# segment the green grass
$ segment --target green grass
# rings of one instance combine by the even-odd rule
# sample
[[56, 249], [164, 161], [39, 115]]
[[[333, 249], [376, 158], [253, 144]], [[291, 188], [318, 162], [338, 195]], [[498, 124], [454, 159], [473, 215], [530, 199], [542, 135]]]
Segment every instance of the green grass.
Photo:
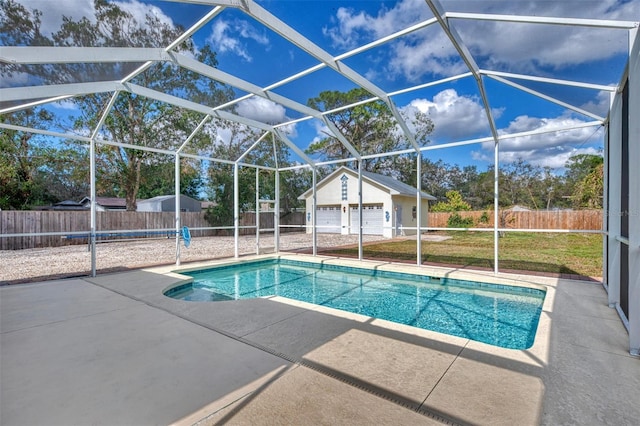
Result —
[[[508, 232], [499, 241], [499, 267], [501, 271], [509, 270], [571, 274], [593, 277], [602, 276], [602, 236], [598, 234], [575, 234]], [[493, 269], [493, 232], [465, 232], [436, 233], [431, 235], [445, 235], [452, 238], [442, 242], [422, 241], [422, 261], [426, 263]], [[363, 249], [364, 258], [416, 261], [416, 240], [405, 240], [367, 244]], [[331, 249], [329, 254], [357, 256], [358, 252], [357, 248]]]

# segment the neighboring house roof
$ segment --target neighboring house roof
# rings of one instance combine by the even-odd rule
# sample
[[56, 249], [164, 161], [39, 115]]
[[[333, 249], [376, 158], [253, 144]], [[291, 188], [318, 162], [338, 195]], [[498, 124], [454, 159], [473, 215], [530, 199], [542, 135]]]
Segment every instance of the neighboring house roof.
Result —
[[126, 208], [126, 199], [122, 198], [114, 197], [96, 197], [96, 203], [104, 207], [111, 208]]
[[[416, 188], [397, 180], [392, 177], [370, 172], [362, 171], [363, 181], [364, 182], [374, 183], [387, 189], [391, 195], [416, 196]], [[333, 179], [341, 173], [347, 173], [352, 176], [357, 176], [357, 171], [356, 171], [345, 166], [342, 166], [317, 183], [316, 187], [320, 187], [324, 183]], [[423, 199], [432, 200], [437, 200], [434, 196], [422, 191], [421, 195]], [[312, 191], [312, 187], [297, 198], [300, 199], [304, 199], [311, 195]]]
[[64, 200], [53, 205], [52, 210], [84, 210], [84, 206], [80, 203], [75, 201], [69, 200]]
[[163, 201], [175, 198], [175, 196], [173, 195], [166, 195], [162, 196], [158, 196], [143, 200], [140, 201], [144, 202], [148, 202]]
[[[175, 195], [164, 195], [162, 196], [158, 196], [147, 199], [142, 200], [138, 200], [138, 204], [142, 202], [142, 203], [153, 202], [161, 202], [163, 201], [175, 199]], [[201, 202], [189, 196], [182, 194], [180, 195], [181, 199], [189, 199], [198, 202]]]
[[82, 207], [82, 204], [78, 202], [70, 200], [65, 200], [54, 204], [54, 206], [67, 206]]
[[515, 211], [530, 211], [532, 210], [528, 208], [523, 206], [517, 205], [515, 205], [511, 207], [506, 210]]
[[[96, 197], [96, 203], [105, 208], [114, 209], [126, 209], [126, 199], [122, 198], [114, 197]], [[85, 197], [79, 202], [88, 207], [91, 201], [89, 197]]]
[[218, 205], [218, 203], [214, 201], [201, 201], [201, 207], [202, 209], [206, 209], [210, 207], [214, 207]]

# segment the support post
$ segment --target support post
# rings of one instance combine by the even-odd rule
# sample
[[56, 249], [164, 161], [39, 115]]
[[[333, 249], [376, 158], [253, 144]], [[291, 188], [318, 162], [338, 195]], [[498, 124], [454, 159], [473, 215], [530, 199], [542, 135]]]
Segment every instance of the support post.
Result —
[[421, 220], [422, 210], [421, 204], [422, 200], [421, 191], [421, 153], [417, 153], [416, 168], [416, 185], [417, 189], [416, 200], [417, 205], [416, 208], [416, 233], [417, 265], [420, 266], [422, 265], [422, 249], [421, 228], [422, 224]]
[[96, 177], [95, 144], [95, 139], [91, 137], [90, 144], [90, 197], [91, 201], [90, 208], [90, 241], [91, 263], [91, 276], [96, 278], [96, 203]]
[[[604, 233], [602, 236], [602, 285], [608, 293], [608, 239], [607, 235], [609, 226], [608, 210], [609, 212], [609, 175], [610, 171], [609, 156], [609, 140], [610, 136], [609, 129], [609, 123], [607, 123], [605, 127], [604, 137], [603, 170], [603, 186], [602, 229]], [[613, 95], [610, 93], [610, 105], [613, 99]]]
[[499, 230], [498, 232], [499, 224], [499, 144], [497, 138], [494, 143], [494, 274], [498, 274], [499, 270]]
[[316, 230], [317, 225], [316, 214], [317, 205], [316, 182], [316, 169], [314, 166], [312, 169], [312, 252], [313, 256], [317, 256], [317, 228]]
[[260, 255], [260, 199], [259, 195], [260, 193], [260, 189], [259, 175], [260, 169], [256, 167], [255, 188], [255, 215], [256, 237], [256, 255]]
[[274, 233], [275, 247], [274, 249], [277, 254], [280, 250], [280, 174], [279, 170], [275, 170], [275, 188], [274, 221]]
[[96, 158], [95, 140], [99, 133], [100, 129], [104, 124], [110, 111], [115, 103], [119, 92], [116, 91], [112, 96], [103, 113], [99, 121], [93, 131], [90, 140], [90, 198], [91, 202], [90, 207], [90, 241], [89, 241], [91, 256], [91, 276], [96, 277], [96, 228], [97, 224], [96, 217]]
[[239, 257], [239, 165], [235, 162], [233, 172], [234, 170], [234, 235], [234, 257], [237, 258]]
[[180, 246], [181, 224], [181, 216], [180, 193], [180, 155], [176, 153], [174, 160], [175, 161], [174, 168], [175, 177], [174, 181], [175, 205], [175, 227], [176, 233], [175, 237], [176, 245], [176, 266], [180, 266]]
[[[637, 166], [630, 166], [628, 171], [629, 187], [629, 199], [628, 203], [629, 225], [628, 235], [629, 243], [628, 253], [629, 277], [628, 310], [630, 349], [630, 355], [640, 356], [640, 186], [636, 183], [640, 182], [640, 170]], [[630, 30], [630, 46], [628, 104], [628, 152], [631, 165], [640, 158], [640, 123], [638, 119], [640, 115], [640, 33], [637, 28]]]
[[358, 160], [358, 214], [359, 218], [358, 221], [359, 225], [358, 234], [358, 258], [361, 262], [363, 259], [363, 208], [362, 197], [363, 199], [362, 190], [362, 160]]
[[608, 233], [605, 237], [607, 241], [608, 256], [607, 261], [607, 288], [608, 304], [610, 308], [615, 308], [620, 302], [621, 242], [617, 239], [621, 234], [622, 213], [621, 208], [621, 197], [622, 175], [621, 169], [622, 159], [622, 96], [612, 96], [608, 127], [608, 147], [607, 158], [610, 166], [606, 176], [608, 201], [607, 208], [604, 212], [608, 223]]

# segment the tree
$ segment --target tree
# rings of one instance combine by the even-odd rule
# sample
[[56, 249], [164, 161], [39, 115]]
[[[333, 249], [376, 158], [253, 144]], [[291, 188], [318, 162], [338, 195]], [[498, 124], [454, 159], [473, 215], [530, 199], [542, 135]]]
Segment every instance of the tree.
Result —
[[605, 161], [601, 155], [587, 154], [579, 154], [573, 156], [568, 159], [565, 165], [566, 170], [565, 175], [565, 179], [568, 185], [571, 186], [575, 185], [584, 180], [584, 178], [595, 170], [599, 166]]
[[[445, 163], [441, 160], [434, 162], [424, 157], [421, 164], [422, 178], [422, 189], [426, 192], [438, 199], [444, 199], [448, 190], [453, 189], [449, 181], [449, 175], [448, 171], [451, 169], [451, 165]], [[415, 167], [412, 171], [414, 182], [415, 180]]]
[[467, 211], [471, 211], [471, 205], [463, 200], [462, 196], [459, 192], [454, 190], [451, 190], [446, 193], [447, 201], [445, 202], [439, 202], [433, 205], [430, 210], [433, 212], [448, 212]]
[[[160, 162], [153, 164], [143, 164], [141, 171], [141, 181], [138, 196], [141, 200], [174, 193], [175, 189], [175, 176], [174, 161], [170, 163], [164, 162]], [[180, 194], [186, 195], [195, 199], [200, 199], [204, 184], [199, 164], [187, 158], [181, 158], [180, 171]]]
[[[394, 116], [386, 104], [381, 101], [373, 101], [332, 113], [326, 116], [337, 128], [344, 137], [351, 143], [358, 153], [365, 154], [378, 154], [412, 147], [399, 129]], [[331, 110], [353, 104], [371, 98], [371, 94], [362, 88], [356, 88], [348, 92], [330, 91], [321, 92], [318, 97], [309, 99], [308, 106], [323, 111]], [[325, 137], [309, 146], [306, 151], [309, 154], [321, 154], [326, 160], [341, 159], [352, 157], [348, 149], [332, 134], [327, 133]], [[380, 173], [390, 173], [394, 170], [400, 170], [411, 163], [410, 156], [395, 156], [375, 158], [363, 160], [362, 164], [363, 170]], [[415, 137], [419, 145], [428, 144], [428, 137], [434, 129], [433, 123], [426, 114], [417, 112], [413, 117], [407, 117], [410, 125], [415, 131]]]
[[[234, 173], [232, 165], [220, 162], [213, 162], [209, 165], [208, 172], [207, 194], [210, 199], [216, 202], [216, 206], [209, 209], [206, 214], [207, 219], [212, 226], [229, 226], [233, 223], [234, 203]], [[225, 140], [220, 139], [213, 151], [213, 157], [235, 161], [253, 145], [259, 136], [257, 132], [241, 124], [233, 123], [226, 125]], [[311, 183], [311, 172], [302, 170], [291, 170], [280, 173], [280, 209], [285, 213], [290, 212], [293, 208], [300, 207], [303, 202], [297, 199], [300, 194], [307, 190]], [[265, 139], [243, 158], [246, 163], [272, 167], [286, 167], [290, 165], [289, 152], [283, 142], [278, 140], [270, 142]], [[239, 167], [238, 173], [239, 189], [239, 205], [240, 213], [256, 209], [256, 169], [252, 167]], [[264, 169], [259, 171], [259, 198], [264, 199], [275, 200], [275, 172]]]
[[495, 181], [494, 166], [492, 165], [487, 167], [487, 170], [478, 174], [476, 186], [477, 186], [476, 193], [477, 200], [475, 202], [476, 208], [481, 208], [485, 209], [488, 208], [493, 209], [494, 205], [494, 192], [495, 194], [494, 185]]
[[281, 194], [280, 205], [284, 214], [291, 212], [295, 208], [305, 207], [305, 200], [298, 200], [298, 196], [308, 190], [312, 184], [312, 174], [311, 170], [299, 169], [285, 171], [280, 173], [281, 185]]
[[561, 177], [553, 173], [552, 169], [549, 167], [543, 167], [543, 173], [540, 184], [542, 198], [546, 206], [546, 210], [550, 210], [554, 207], [563, 207], [562, 190], [562, 186], [563, 182]]
[[[49, 199], [46, 193], [46, 182], [39, 171], [48, 163], [49, 157], [46, 148], [34, 143], [34, 133], [4, 129], [0, 134], [0, 209], [27, 209], [34, 205], [48, 203]], [[11, 117], [1, 116], [0, 120], [25, 126], [38, 127], [45, 126], [52, 121], [52, 115], [43, 109], [38, 108], [18, 112]]]
[[[181, 27], [168, 24], [149, 11], [142, 22], [138, 22], [131, 14], [114, 3], [103, 0], [95, 0], [95, 21], [84, 18], [77, 21], [65, 16], [61, 28], [48, 39], [40, 33], [40, 11], [30, 11], [11, 0], [1, 3], [0, 27], [8, 32], [2, 35], [2, 41], [10, 41], [14, 44], [48, 46], [89, 46], [165, 47], [175, 40], [184, 32]], [[103, 127], [101, 135], [104, 139], [122, 144], [168, 149], [180, 146], [204, 115], [123, 91], [118, 97]], [[162, 164], [172, 168], [173, 158], [136, 149], [98, 144], [97, 151], [102, 167], [99, 176], [112, 187], [110, 191], [125, 196], [128, 210], [134, 210], [142, 182], [142, 171], [160, 170]], [[131, 80], [135, 84], [210, 105], [219, 105], [231, 97], [231, 89], [213, 80], [169, 63], [155, 63]], [[10, 66], [3, 73], [9, 75], [24, 69], [41, 83], [55, 84], [73, 82], [86, 75], [103, 79], [121, 79], [141, 64], [85, 63], [29, 66], [20, 69]], [[73, 98], [79, 114], [69, 128], [84, 134], [95, 128], [112, 94], [98, 94]], [[188, 40], [176, 47], [177, 51], [190, 55], [210, 66], [217, 66], [215, 53], [207, 46], [198, 49]], [[190, 142], [195, 150], [210, 143], [208, 135], [200, 134]]]
[[577, 184], [574, 194], [572, 198], [572, 203], [575, 208], [601, 209], [603, 206], [604, 174], [604, 164], [602, 163], [598, 165]]
[[52, 202], [67, 200], [79, 200], [88, 195], [90, 190], [90, 183], [89, 168], [86, 166], [89, 160], [89, 152], [88, 146], [83, 146], [66, 141], [58, 146], [46, 149], [47, 163], [40, 168], [38, 173], [42, 175], [42, 180], [46, 182], [45, 187], [46, 198]]
[[570, 157], [565, 166], [566, 170], [564, 178], [565, 182], [564, 192], [570, 203], [571, 207], [576, 208], [602, 208], [603, 182], [603, 167], [604, 160], [601, 155], [585, 154], [581, 154]]

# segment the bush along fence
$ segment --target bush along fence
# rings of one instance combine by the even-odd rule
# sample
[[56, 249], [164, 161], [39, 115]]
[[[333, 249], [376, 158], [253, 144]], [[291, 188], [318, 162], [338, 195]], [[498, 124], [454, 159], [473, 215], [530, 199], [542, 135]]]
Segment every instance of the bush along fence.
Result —
[[[90, 230], [90, 213], [86, 211], [0, 211], [0, 250], [15, 250], [31, 248], [53, 247], [82, 244], [87, 244]], [[138, 212], [108, 211], [96, 213], [96, 232], [104, 234], [99, 237], [102, 241], [141, 238], [174, 238], [175, 214], [171, 212]], [[183, 212], [181, 216], [181, 226], [191, 227], [191, 236], [195, 238], [199, 237], [221, 235], [233, 235], [234, 230], [215, 229], [197, 230], [192, 228], [206, 228], [212, 226], [204, 219], [204, 213]], [[255, 235], [255, 212], [242, 213], [240, 219], [240, 235]], [[304, 225], [304, 213], [300, 212], [281, 214], [281, 225]], [[274, 212], [260, 213], [260, 230], [274, 229]], [[35, 234], [37, 233], [62, 233], [58, 235], [34, 235], [19, 237], [2, 237], [8, 234]], [[282, 227], [279, 232], [304, 232], [304, 227]], [[121, 232], [127, 230], [137, 230], [133, 233]], [[82, 231], [83, 235], [71, 234]]]
[[[527, 211], [499, 210], [499, 228], [518, 229], [555, 229], [582, 230], [601, 230], [603, 221], [603, 210], [547, 211]], [[429, 213], [428, 218], [429, 227], [444, 228], [448, 227], [481, 228], [490, 228], [494, 226], [494, 211], [462, 211], [450, 213]]]

